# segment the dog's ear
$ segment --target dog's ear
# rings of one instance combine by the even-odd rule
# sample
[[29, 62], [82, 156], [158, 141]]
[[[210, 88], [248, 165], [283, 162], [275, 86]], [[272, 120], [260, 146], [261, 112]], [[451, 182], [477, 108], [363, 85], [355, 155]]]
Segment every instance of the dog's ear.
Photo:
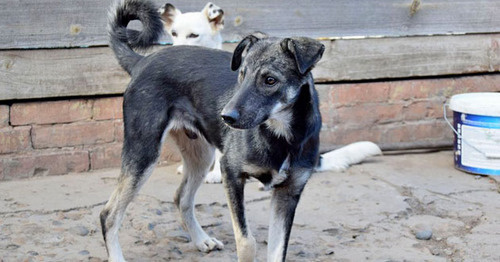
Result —
[[242, 60], [242, 56], [244, 51], [250, 49], [253, 44], [259, 40], [259, 38], [254, 35], [248, 35], [242, 40], [240, 42], [235, 49], [233, 53], [233, 55], [231, 63], [231, 69], [234, 71], [238, 70], [241, 64]]
[[286, 38], [280, 43], [282, 50], [286, 52], [290, 52], [295, 60], [300, 73], [304, 75], [310, 71], [321, 58], [324, 52], [325, 46], [319, 42], [313, 39], [304, 37], [298, 38]]
[[175, 17], [182, 14], [181, 11], [176, 8], [171, 4], [170, 3], [166, 3], [163, 7], [159, 9], [159, 12], [162, 19], [163, 20], [166, 27], [166, 28], [170, 30], [175, 19]]
[[210, 2], [206, 4], [206, 5], [202, 10], [201, 12], [205, 15], [211, 27], [213, 32], [216, 32], [223, 29], [224, 27], [224, 12], [221, 8], [214, 4]]

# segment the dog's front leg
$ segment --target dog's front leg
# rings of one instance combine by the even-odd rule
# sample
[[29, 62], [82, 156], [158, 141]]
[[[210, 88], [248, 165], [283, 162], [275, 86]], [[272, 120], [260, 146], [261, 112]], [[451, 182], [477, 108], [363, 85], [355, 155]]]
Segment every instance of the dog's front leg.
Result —
[[244, 191], [245, 179], [232, 174], [227, 174], [226, 171], [223, 175], [227, 198], [230, 211], [237, 249], [238, 261], [241, 262], [254, 262], [256, 254], [256, 243], [255, 239], [252, 235], [250, 229], [247, 225], [245, 214], [244, 197]]
[[300, 196], [305, 185], [313, 170], [296, 169], [290, 171], [289, 179], [274, 189], [272, 193], [270, 223], [268, 235], [268, 247], [267, 262], [280, 262], [285, 261], [288, 243], [294, 218], [296, 208], [300, 198]]

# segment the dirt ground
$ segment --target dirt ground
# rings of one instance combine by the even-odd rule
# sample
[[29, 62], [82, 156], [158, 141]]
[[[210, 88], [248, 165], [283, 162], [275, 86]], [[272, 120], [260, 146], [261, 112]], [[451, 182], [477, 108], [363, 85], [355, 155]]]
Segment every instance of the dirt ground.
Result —
[[[500, 201], [498, 177], [475, 176], [453, 169], [452, 151], [431, 153], [377, 156], [366, 163], [352, 167], [342, 173], [327, 172], [314, 174], [307, 186], [298, 208], [288, 251], [287, 261], [500, 261]], [[118, 169], [103, 171], [0, 183], [0, 261], [105, 261], [106, 256], [97, 216], [114, 187]], [[124, 254], [128, 261], [236, 261], [233, 233], [222, 185], [203, 185], [198, 194], [196, 209], [200, 222], [207, 231], [225, 244], [224, 250], [204, 254], [197, 251], [189, 242], [189, 238], [181, 227], [172, 201], [174, 192], [181, 179], [175, 172], [176, 165], [158, 168], [128, 209], [120, 234]], [[258, 261], [265, 261], [268, 218], [269, 192], [258, 191], [257, 183], [253, 182], [247, 186], [246, 199], [250, 225], [258, 243]], [[420, 240], [416, 237], [424, 238], [432, 233], [430, 240]]]

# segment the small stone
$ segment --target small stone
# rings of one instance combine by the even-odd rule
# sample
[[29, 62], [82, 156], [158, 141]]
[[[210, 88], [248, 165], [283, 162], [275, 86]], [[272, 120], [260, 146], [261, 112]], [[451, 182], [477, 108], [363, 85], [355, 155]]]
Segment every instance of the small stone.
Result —
[[334, 255], [335, 253], [333, 249], [330, 249], [326, 251], [325, 254], [326, 255]]
[[432, 231], [430, 230], [421, 230], [423, 231], [418, 231], [415, 236], [416, 236], [417, 239], [422, 240], [430, 240], [432, 237]]
[[149, 223], [148, 226], [148, 230], [153, 230], [155, 226], [155, 224], [153, 223]]
[[72, 228], [71, 227], [70, 231], [75, 234], [81, 236], [87, 236], [90, 232], [86, 227], [82, 226], [76, 226]]
[[156, 209], [156, 214], [160, 216], [161, 215], [164, 213], [159, 209]]
[[37, 256], [40, 254], [38, 252], [34, 251], [28, 251], [27, 254], [31, 256]]
[[81, 251], [77, 254], [84, 255], [85, 256], [90, 254], [91, 253], [87, 250], [83, 250]]
[[15, 244], [10, 244], [6, 246], [6, 249], [9, 250], [14, 250], [20, 248], [20, 246]]

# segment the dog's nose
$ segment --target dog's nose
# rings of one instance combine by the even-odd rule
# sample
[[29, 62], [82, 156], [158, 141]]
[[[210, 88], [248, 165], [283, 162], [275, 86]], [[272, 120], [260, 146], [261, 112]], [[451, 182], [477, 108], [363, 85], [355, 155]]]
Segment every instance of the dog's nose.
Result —
[[240, 117], [240, 115], [238, 111], [236, 110], [232, 110], [228, 112], [223, 112], [221, 115], [221, 116], [225, 123], [231, 125], [238, 121]]

